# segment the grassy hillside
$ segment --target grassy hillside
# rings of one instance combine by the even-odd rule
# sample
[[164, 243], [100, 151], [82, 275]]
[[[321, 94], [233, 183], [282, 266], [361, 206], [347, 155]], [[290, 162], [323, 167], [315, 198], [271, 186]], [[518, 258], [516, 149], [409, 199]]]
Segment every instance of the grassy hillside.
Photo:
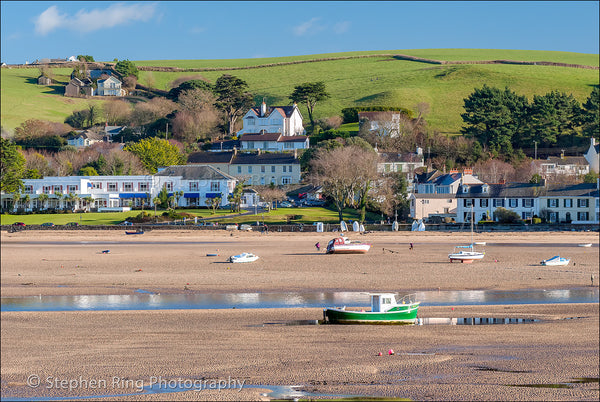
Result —
[[[536, 94], [542, 95], [554, 89], [573, 94], [580, 102], [585, 101], [593, 86], [599, 84], [598, 70], [526, 65], [475, 64], [439, 65], [402, 60], [383, 55], [379, 57], [321, 61], [308, 63], [224, 71], [181, 72], [140, 72], [140, 82], [145, 84], [150, 74], [158, 89], [167, 89], [169, 82], [181, 76], [200, 75], [213, 82], [225, 72], [246, 80], [258, 103], [265, 97], [268, 104], [289, 104], [288, 96], [296, 85], [309, 81], [325, 81], [332, 98], [316, 106], [315, 117], [320, 118], [339, 114], [342, 108], [353, 106], [383, 105], [398, 106], [412, 109], [420, 102], [430, 103], [430, 113], [426, 118], [431, 127], [443, 133], [457, 134], [462, 124], [463, 101], [474, 89], [486, 84], [501, 88], [506, 86], [530, 99]], [[140, 66], [165, 66], [185, 68], [217, 68], [259, 66], [265, 64], [375, 54], [403, 54], [430, 59], [456, 61], [467, 60], [501, 60], [545, 61], [595, 66], [599, 65], [598, 55], [561, 52], [475, 49], [426, 49], [422, 50], [394, 50], [311, 55], [275, 58], [216, 60], [155, 60], [134, 62]], [[37, 75], [37, 69], [2, 69], [2, 125], [11, 129], [30, 116], [61, 122], [70, 112], [89, 102], [65, 98], [55, 90], [39, 87], [30, 80]], [[306, 119], [306, 111], [301, 107]]]

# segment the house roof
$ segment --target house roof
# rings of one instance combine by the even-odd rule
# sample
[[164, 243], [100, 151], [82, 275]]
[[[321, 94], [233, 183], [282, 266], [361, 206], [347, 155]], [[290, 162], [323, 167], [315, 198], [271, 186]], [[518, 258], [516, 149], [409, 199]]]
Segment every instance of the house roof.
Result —
[[155, 174], [155, 176], [181, 176], [185, 180], [236, 180], [234, 177], [220, 171], [212, 166], [206, 165], [174, 165], [166, 168], [160, 172]]
[[233, 158], [233, 152], [194, 152], [188, 156], [187, 163], [204, 164], [219, 163], [223, 163], [227, 164], [231, 162]]
[[103, 134], [93, 130], [86, 130], [84, 131], [79, 133], [71, 138], [71, 140], [82, 138], [86, 139], [102, 141], [103, 139]]
[[125, 126], [105, 126], [104, 130], [106, 134], [110, 135], [111, 136], [119, 134], [122, 131], [127, 127]]
[[257, 117], [269, 117], [274, 111], [278, 111], [283, 117], [287, 117], [289, 118], [293, 113], [296, 108], [296, 106], [272, 106], [268, 107], [266, 112], [264, 116], [260, 116], [261, 108], [262, 107], [252, 107], [250, 110], [254, 112]]
[[456, 198], [456, 195], [452, 193], [445, 194], [433, 193], [413, 193], [414, 197], [418, 199], [452, 199]]
[[278, 141], [279, 142], [305, 142], [308, 138], [308, 136], [300, 135], [297, 135], [293, 136], [281, 136]]
[[542, 164], [569, 165], [588, 165], [588, 161], [582, 156], [576, 157], [578, 156], [570, 156], [562, 158], [558, 157], [548, 157], [546, 161], [541, 161]]
[[578, 184], [565, 185], [563, 184], [550, 184], [546, 186], [546, 191], [542, 196], [547, 197], [560, 196], [599, 197], [599, 192], [596, 183], [580, 183]]
[[383, 163], [384, 162], [390, 163], [409, 162], [423, 162], [423, 155], [419, 155], [415, 153], [407, 153], [403, 154], [393, 153], [379, 153]]
[[97, 82], [100, 84], [101, 83], [105, 83], [103, 82], [108, 81], [110, 80], [114, 81], [118, 83], [121, 83], [121, 81], [117, 78], [114, 76], [108, 76], [108, 77], [103, 79], [99, 79]]

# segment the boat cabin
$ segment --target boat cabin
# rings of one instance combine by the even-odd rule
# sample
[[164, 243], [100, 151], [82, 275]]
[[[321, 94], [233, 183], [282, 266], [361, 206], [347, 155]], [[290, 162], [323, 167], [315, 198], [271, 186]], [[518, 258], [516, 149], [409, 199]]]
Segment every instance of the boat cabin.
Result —
[[374, 294], [370, 294], [371, 298], [371, 312], [384, 312], [397, 305], [395, 298], [395, 294], [391, 293], [376, 293]]

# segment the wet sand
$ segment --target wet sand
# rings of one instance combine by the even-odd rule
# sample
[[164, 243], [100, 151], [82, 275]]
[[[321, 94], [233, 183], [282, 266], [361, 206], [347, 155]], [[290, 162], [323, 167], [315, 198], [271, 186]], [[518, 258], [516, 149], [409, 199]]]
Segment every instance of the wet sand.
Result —
[[[573, 383], [578, 378], [599, 376], [599, 313], [597, 304], [545, 305], [420, 307], [419, 317], [498, 317], [539, 318], [541, 322], [530, 324], [466, 326], [431, 325], [415, 326], [287, 326], [280, 323], [286, 320], [321, 319], [322, 309], [190, 310], [66, 312], [1, 312], [1, 397], [18, 397], [135, 393], [134, 389], [113, 388], [112, 378], [147, 382], [153, 377], [188, 380], [233, 378], [257, 385], [301, 385], [303, 390], [326, 394], [362, 395], [444, 400], [598, 400], [599, 383]], [[348, 236], [373, 243], [373, 249], [366, 255], [326, 255], [313, 247], [318, 240], [324, 246], [332, 233], [252, 233], [153, 231], [137, 237], [118, 232], [46, 232], [26, 231], [12, 234], [2, 233], [1, 296], [81, 294], [129, 294], [141, 289], [171, 293], [262, 291], [388, 291], [492, 289], [563, 289], [591, 286], [591, 274], [598, 283], [598, 233], [487, 233], [477, 235], [476, 241], [487, 241], [485, 260], [471, 264], [449, 264], [447, 256], [454, 245], [470, 242], [469, 233], [378, 233]], [[267, 390], [246, 389], [129, 396], [114, 399], [141, 400], [262, 400]], [[81, 389], [71, 392], [47, 388], [46, 378], [106, 380], [106, 389]], [[254, 252], [262, 258], [254, 264], [225, 264], [226, 257], [245, 251]], [[573, 259], [567, 267], [541, 267], [538, 262], [557, 254]], [[40, 376], [42, 383], [38, 388], [27, 387], [26, 380], [31, 373]], [[567, 388], [529, 387], [529, 383], [550, 386], [563, 382]], [[575, 244], [592, 242], [593, 248], [571, 247]], [[391, 348], [397, 353], [391, 356], [384, 354]], [[416, 246], [412, 252], [407, 247], [411, 241]], [[219, 257], [207, 257], [206, 253], [219, 253]]]

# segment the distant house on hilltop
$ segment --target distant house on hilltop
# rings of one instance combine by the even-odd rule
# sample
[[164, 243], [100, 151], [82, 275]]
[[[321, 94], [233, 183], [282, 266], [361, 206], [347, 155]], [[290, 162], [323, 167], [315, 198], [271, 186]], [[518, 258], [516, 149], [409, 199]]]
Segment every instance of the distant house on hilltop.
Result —
[[125, 96], [125, 90], [121, 88], [122, 84], [121, 81], [114, 76], [109, 76], [106, 78], [98, 79], [97, 83], [97, 87], [96, 96]]
[[88, 79], [81, 80], [75, 77], [70, 80], [70, 81], [65, 88], [65, 96], [72, 97], [77, 97], [94, 96], [94, 89], [92, 86], [92, 81]]

